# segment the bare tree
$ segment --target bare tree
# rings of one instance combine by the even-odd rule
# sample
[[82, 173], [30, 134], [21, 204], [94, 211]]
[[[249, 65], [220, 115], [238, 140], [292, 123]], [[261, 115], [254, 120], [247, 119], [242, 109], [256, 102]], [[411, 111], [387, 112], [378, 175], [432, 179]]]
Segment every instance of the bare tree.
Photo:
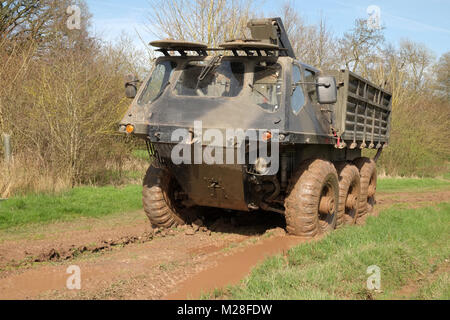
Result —
[[31, 40], [44, 41], [48, 39], [55, 38], [55, 34], [68, 34], [66, 23], [68, 16], [66, 11], [69, 6], [74, 5], [80, 7], [82, 15], [81, 18], [81, 28], [77, 34], [83, 33], [86, 34], [90, 17], [85, 2], [82, 0], [69, 1], [71, 0], [61, 0], [57, 1], [51, 0], [8, 0], [0, 2], [0, 38], [7, 38], [13, 41], [27, 41]]
[[402, 62], [406, 67], [408, 72], [409, 77], [407, 85], [414, 91], [416, 91], [424, 89], [426, 85], [425, 79], [427, 78], [427, 71], [431, 66], [435, 58], [433, 54], [425, 45], [414, 42], [410, 40], [402, 40], [400, 43], [399, 55]]
[[321, 69], [331, 69], [337, 65], [335, 39], [333, 34], [328, 28], [324, 18], [321, 19], [317, 25], [307, 25], [294, 7], [292, 2], [285, 2], [280, 12], [287, 32], [295, 53], [298, 59], [306, 63]]
[[436, 88], [439, 95], [445, 98], [450, 102], [450, 52], [445, 52], [440, 58], [434, 69], [436, 76]]
[[170, 38], [179, 40], [196, 41], [204, 43], [210, 46], [217, 46], [224, 41], [236, 38], [242, 38], [246, 36], [245, 31], [248, 20], [252, 15], [253, 7], [253, 0], [196, 0], [192, 1], [180, 0], [150, 0], [150, 4], [153, 9], [149, 19], [150, 23], [148, 27], [151, 32], [160, 38]]
[[46, 21], [38, 18], [44, 15], [45, 7], [43, 1], [37, 0], [24, 0], [20, 1], [16, 0], [8, 0], [0, 2], [0, 35], [3, 37], [9, 36], [10, 37], [18, 37], [27, 33], [33, 34], [37, 32]]
[[393, 95], [393, 106], [395, 107], [400, 104], [403, 104], [406, 99], [410, 96], [405, 89], [405, 86], [408, 76], [405, 65], [401, 60], [398, 50], [392, 45], [388, 44], [377, 53], [367, 57], [362, 61], [359, 72], [364, 77], [370, 79], [373, 83], [390, 91]]
[[340, 58], [345, 67], [355, 72], [359, 70], [363, 61], [374, 55], [378, 48], [380, 49], [384, 41], [383, 29], [378, 29], [370, 28], [367, 23], [367, 20], [363, 19], [356, 19], [354, 27], [350, 32], [345, 33], [343, 37], [339, 42], [339, 48]]
[[[40, 29], [39, 36], [25, 39], [15, 35], [23, 26], [18, 27], [0, 39], [0, 120], [0, 131], [10, 132], [14, 135], [16, 158], [33, 163], [37, 177], [40, 171], [50, 172], [54, 177], [64, 177], [71, 183], [85, 182], [94, 177], [96, 171], [105, 170], [105, 164], [120, 156], [119, 152], [114, 153], [116, 124], [126, 110], [128, 103], [123, 94], [123, 75], [131, 71], [136, 71], [134, 57], [128, 53], [136, 51], [130, 46], [126, 47], [124, 42], [109, 46], [90, 36], [87, 28], [89, 24], [89, 14], [82, 0], [75, 1], [64, 0], [47, 2], [52, 14], [50, 20], [46, 20], [45, 29]], [[78, 4], [82, 11], [80, 29], [69, 30], [66, 23], [69, 16], [65, 11], [70, 4]], [[40, 15], [35, 19], [44, 17]]]
[[[5, 120], [5, 107], [9, 100], [15, 98], [15, 90], [21, 86], [19, 79], [27, 73], [31, 60], [43, 57], [48, 60], [54, 51], [61, 49], [70, 50], [83, 48], [93, 50], [96, 46], [88, 31], [90, 16], [84, 0], [62, 0], [58, 1], [48, 0], [26, 0], [22, 1], [8, 0], [0, 3], [0, 60], [2, 64], [0, 71], [0, 82], [5, 85], [0, 86], [0, 130], [11, 130], [10, 125]], [[68, 30], [66, 23], [69, 16], [66, 12], [69, 5], [78, 5], [81, 10], [81, 21], [80, 29], [74, 30]]]

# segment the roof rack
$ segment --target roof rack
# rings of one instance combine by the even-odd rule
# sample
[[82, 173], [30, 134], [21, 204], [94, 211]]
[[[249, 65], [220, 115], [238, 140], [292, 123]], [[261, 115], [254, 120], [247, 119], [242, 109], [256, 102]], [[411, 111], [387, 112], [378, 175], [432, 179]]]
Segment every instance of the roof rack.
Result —
[[158, 47], [157, 51], [161, 52], [166, 56], [171, 56], [170, 52], [176, 51], [182, 56], [187, 56], [189, 52], [196, 52], [198, 56], [208, 56], [208, 51], [232, 51], [235, 56], [239, 56], [239, 51], [245, 52], [247, 56], [255, 56], [253, 55], [263, 56], [263, 52], [267, 56], [281, 55], [290, 57], [296, 59], [293, 49], [281, 19], [282, 18], [252, 19], [249, 21], [247, 26], [251, 32], [252, 39], [239, 39], [228, 41], [220, 45], [219, 48], [208, 48], [206, 44], [195, 42], [191, 42], [179, 40], [168, 39], [150, 42], [150, 45]]
[[162, 52], [166, 56], [171, 56], [169, 52], [172, 51], [177, 51], [182, 56], [187, 56], [187, 52], [197, 52], [198, 55], [208, 55], [206, 51], [207, 45], [202, 43], [177, 40], [169, 39], [163, 40], [151, 41], [149, 45], [160, 48], [155, 51]]
[[154, 41], [149, 44], [160, 49], [155, 50], [161, 52], [166, 56], [171, 56], [171, 52], [177, 52], [182, 56], [188, 56], [188, 52], [195, 52], [199, 56], [208, 56], [208, 52], [221, 51], [232, 51], [234, 56], [240, 56], [239, 51], [243, 52], [248, 56], [263, 56], [263, 52], [267, 56], [273, 56], [278, 51], [285, 51], [288, 49], [280, 48], [274, 44], [265, 43], [254, 39], [241, 39], [229, 41], [219, 45], [219, 48], [208, 48], [205, 44], [194, 42], [190, 42], [167, 39], [165, 40]]

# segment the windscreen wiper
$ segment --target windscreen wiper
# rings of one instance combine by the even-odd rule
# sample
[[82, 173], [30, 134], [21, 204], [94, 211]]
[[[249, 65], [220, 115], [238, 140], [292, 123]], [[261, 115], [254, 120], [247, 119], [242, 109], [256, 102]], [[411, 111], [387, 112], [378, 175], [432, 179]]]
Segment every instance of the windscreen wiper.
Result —
[[158, 99], [164, 92], [169, 85], [170, 85], [170, 81], [167, 81], [163, 86], [157, 95], [152, 101], [154, 101]]
[[249, 83], [249, 87], [253, 90], [251, 91], [255, 91], [260, 95], [266, 100], [265, 102], [267, 103], [269, 100], [265, 95], [254, 87], [254, 85], [250, 84]]
[[201, 81], [203, 81], [210, 72], [218, 65], [219, 65], [222, 58], [222, 55], [220, 55], [212, 58], [209, 62], [202, 70], [197, 79], [197, 83], [196, 87], [197, 89]]

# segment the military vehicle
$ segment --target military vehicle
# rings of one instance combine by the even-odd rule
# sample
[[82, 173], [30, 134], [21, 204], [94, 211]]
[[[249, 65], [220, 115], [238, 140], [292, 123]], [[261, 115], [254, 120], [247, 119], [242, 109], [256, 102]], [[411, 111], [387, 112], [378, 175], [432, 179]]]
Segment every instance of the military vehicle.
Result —
[[[194, 221], [199, 208], [210, 207], [241, 211], [253, 211], [257, 214], [273, 211], [285, 216], [287, 230], [290, 234], [307, 237], [325, 233], [345, 224], [353, 224], [360, 217], [370, 212], [375, 202], [377, 176], [375, 162], [389, 142], [391, 111], [391, 93], [348, 70], [319, 70], [297, 60], [280, 18], [252, 19], [248, 24], [252, 39], [231, 40], [214, 49], [200, 43], [172, 40], [155, 41], [151, 43], [162, 55], [156, 59], [152, 73], [137, 90], [137, 78], [130, 75], [126, 81], [126, 96], [135, 99], [119, 126], [119, 131], [145, 139], [153, 161], [144, 178], [143, 199], [144, 208], [153, 226], [168, 228]], [[223, 141], [223, 153], [216, 151], [209, 153], [221, 156], [232, 150], [236, 161], [237, 149], [245, 151], [245, 161], [231, 163], [200, 161], [193, 159], [195, 154], [206, 154], [209, 140], [199, 137], [211, 130], [228, 138], [225, 133], [229, 128], [245, 130], [245, 138]], [[174, 151], [180, 144], [188, 148], [183, 151], [191, 162], [179, 162], [173, 159]], [[377, 149], [375, 159], [362, 157], [362, 149]], [[181, 129], [188, 133], [188, 137], [173, 141], [174, 132]], [[261, 147], [266, 147], [272, 158], [260, 156]], [[256, 149], [258, 156], [250, 162], [251, 152]], [[274, 170], [269, 170], [270, 162], [277, 163]], [[201, 123], [200, 131], [195, 125]]]

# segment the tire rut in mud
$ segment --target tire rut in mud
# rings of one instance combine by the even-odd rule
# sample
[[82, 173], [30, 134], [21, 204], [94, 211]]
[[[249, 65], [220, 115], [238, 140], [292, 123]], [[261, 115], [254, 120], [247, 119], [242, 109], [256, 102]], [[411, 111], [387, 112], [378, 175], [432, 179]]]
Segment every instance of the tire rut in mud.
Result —
[[31, 254], [26, 253], [26, 257], [19, 261], [14, 261], [14, 260], [6, 262], [2, 267], [10, 267], [14, 268], [25, 267], [36, 263], [69, 261], [78, 257], [84, 254], [106, 252], [104, 251], [109, 251], [116, 247], [123, 247], [131, 244], [148, 242], [153, 240], [155, 236], [153, 233], [147, 233], [147, 232], [139, 236], [129, 236], [113, 239], [104, 240], [98, 244], [83, 245], [75, 246], [74, 245], [69, 248], [53, 248], [37, 253]]
[[214, 233], [233, 234], [237, 234], [245, 236], [258, 236], [276, 228], [284, 228], [284, 220], [282, 216], [276, 214], [232, 212], [227, 212], [211, 209], [208, 215], [202, 216], [191, 224], [169, 229], [161, 228], [155, 228], [142, 233], [131, 234], [115, 238], [111, 235], [89, 244], [77, 241], [65, 243], [64, 245], [51, 244], [33, 251], [29, 249], [25, 250], [22, 258], [16, 259], [5, 257], [0, 261], [0, 269], [12, 269], [30, 266], [37, 263], [54, 262], [64, 262], [73, 260], [87, 254], [101, 253], [105, 253], [117, 248], [122, 248], [134, 244], [141, 244], [149, 242], [159, 238], [172, 237], [183, 235], [194, 236], [198, 234], [205, 234], [210, 236]]

